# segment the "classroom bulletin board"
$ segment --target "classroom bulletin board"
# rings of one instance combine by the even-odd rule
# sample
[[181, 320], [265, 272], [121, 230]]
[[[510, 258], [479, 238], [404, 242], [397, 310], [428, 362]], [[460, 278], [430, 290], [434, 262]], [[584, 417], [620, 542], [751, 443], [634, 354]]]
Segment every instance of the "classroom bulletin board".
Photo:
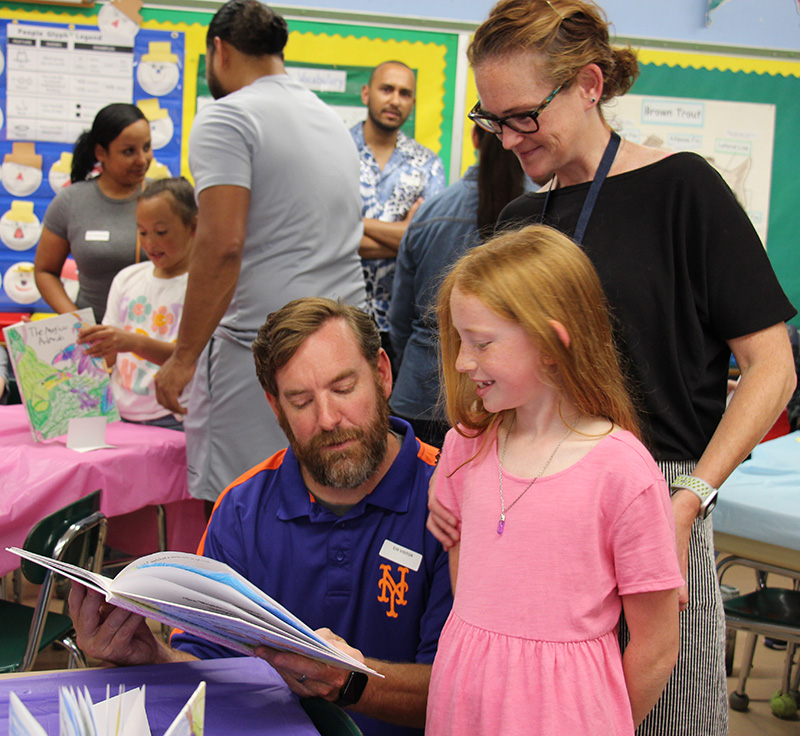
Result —
[[[70, 119], [56, 135], [45, 126], [21, 127], [5, 114], [18, 95], [7, 95], [9, 40], [7, 28], [30, 35], [34, 27], [44, 36], [57, 35], [87, 37], [97, 32], [99, 15], [108, 4], [84, 9], [0, 3], [0, 143], [0, 157], [26, 164], [25, 172], [34, 170], [35, 187], [24, 194], [0, 185], [0, 210], [15, 218], [11, 227], [24, 236], [8, 245], [3, 239], [3, 221], [0, 217], [0, 312], [50, 311], [35, 291], [32, 264], [44, 214], [53, 195], [67, 182], [72, 144], [80, 131], [89, 127], [96, 111], [110, 101], [128, 101], [140, 105], [150, 121], [158, 175], [190, 175], [188, 167], [188, 140], [198, 101], [206, 92], [204, 76], [205, 35], [211, 11], [141, 7], [142, 23], [130, 47], [107, 49], [92, 71], [97, 75], [121, 65], [118, 76], [129, 77], [129, 93], [120, 79], [105, 80], [103, 87], [111, 95], [94, 94], [79, 111], [76, 104], [51, 117]], [[447, 172], [454, 154], [452, 142], [458, 33], [395, 28], [328, 21], [293, 20], [289, 15], [290, 34], [285, 52], [287, 69], [332, 106], [342, 109], [343, 117], [363, 118], [359, 92], [374, 66], [388, 59], [400, 60], [415, 70], [417, 81], [417, 112], [406, 123], [403, 130], [441, 156]], [[177, 71], [176, 82], [165, 94], [164, 74], [147, 76], [142, 70], [152, 60], [172, 74]], [[57, 90], [41, 90], [44, 101], [57, 99]], [[60, 173], [59, 186], [50, 182], [47, 171]], [[38, 70], [32, 83], [42, 84], [48, 75]], [[89, 74], [76, 85], [85, 89], [93, 75]], [[37, 40], [33, 50], [41, 50]], [[18, 80], [12, 75], [12, 88]]]
[[[468, 25], [453, 23], [439, 29], [433, 20], [410, 24], [401, 19], [364, 19], [351, 13], [339, 19], [333, 11], [322, 19], [308, 19], [306, 10], [293, 15], [290, 8], [278, 8], [289, 20], [290, 35], [286, 50], [286, 67], [350, 121], [359, 114], [359, 91], [373, 66], [388, 59], [397, 59], [409, 65], [417, 73], [417, 108], [404, 130], [440, 155], [447, 171], [463, 171], [475, 160], [466, 113], [477, 101], [477, 90], [463, 54], [472, 30]], [[800, 57], [796, 55], [773, 56], [753, 50], [672, 50], [632, 39], [624, 39], [639, 50], [640, 74], [631, 94], [677, 99], [772, 105], [775, 111], [767, 241], [769, 255], [781, 282], [793, 302], [800, 307], [800, 271], [794, 242], [800, 229], [798, 182], [800, 175], [800, 147], [797, 142], [800, 120]], [[198, 103], [207, 94], [204, 77], [205, 32], [213, 9], [142, 7], [141, 31], [134, 50], [135, 66], [151, 51], [151, 43], [170, 45], [152, 47], [160, 59], [168, 52], [180, 70], [179, 84], [158, 107], [166, 110], [173, 125], [172, 149], [155, 155], [168, 160], [169, 173], [189, 175], [187, 159], [188, 138]], [[30, 5], [0, 0], [0, 31], [10, 23], [49, 23], [64, 28], [97, 27], [97, 17], [105, 5], [99, 3], [93, 8]], [[13, 262], [32, 261], [35, 250], [11, 251], [0, 241], [0, 280]], [[40, 192], [34, 192], [33, 215], [40, 220], [53, 193], [44, 180]], [[0, 287], [0, 311], [30, 311], [41, 308], [41, 303], [22, 305], [9, 300], [5, 290]], [[6, 119], [0, 127], [0, 154], [8, 154], [16, 141], [9, 139]], [[14, 197], [0, 187], [0, 214], [11, 211]], [[8, 71], [0, 62], [0, 94], [4, 93]], [[0, 52], [7, 53], [7, 36], [0, 35]], [[30, 205], [15, 210], [27, 217]], [[729, 127], [735, 133], [737, 128], [734, 114]], [[134, 78], [137, 102], [140, 91]]]
[[[800, 61], [796, 60], [661, 50], [642, 48], [639, 55], [641, 73], [632, 90], [636, 94], [703, 100], [720, 100], [743, 103], [761, 103], [775, 107], [774, 140], [769, 205], [769, 224], [766, 242], [770, 260], [787, 295], [796, 308], [800, 309], [800, 249], [797, 242], [800, 229], [800, 106]], [[730, 121], [731, 132], [740, 129], [735, 114]]]

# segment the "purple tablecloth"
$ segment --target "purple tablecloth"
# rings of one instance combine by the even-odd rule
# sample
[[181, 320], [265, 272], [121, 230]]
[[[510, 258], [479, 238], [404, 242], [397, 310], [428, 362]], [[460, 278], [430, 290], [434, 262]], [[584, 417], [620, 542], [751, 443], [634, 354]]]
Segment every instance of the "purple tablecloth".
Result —
[[274, 670], [262, 660], [250, 657], [170, 664], [50, 673], [0, 680], [0, 733], [8, 733], [8, 714], [9, 692], [14, 691], [51, 736], [58, 736], [58, 689], [62, 686], [87, 686], [94, 702], [104, 700], [107, 683], [115, 695], [121, 683], [128, 689], [146, 685], [145, 700], [152, 736], [162, 736], [201, 680], [207, 682], [205, 736], [319, 736], [295, 697]]

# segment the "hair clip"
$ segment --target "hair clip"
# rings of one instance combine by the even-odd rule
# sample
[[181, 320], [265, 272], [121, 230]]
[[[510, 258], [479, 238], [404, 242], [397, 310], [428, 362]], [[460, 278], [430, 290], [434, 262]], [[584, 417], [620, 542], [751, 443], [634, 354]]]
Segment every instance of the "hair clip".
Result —
[[561, 19], [563, 21], [566, 19], [564, 15], [558, 10], [554, 7], [551, 1], [552, 0], [546, 0], [547, 3], [551, 8]]

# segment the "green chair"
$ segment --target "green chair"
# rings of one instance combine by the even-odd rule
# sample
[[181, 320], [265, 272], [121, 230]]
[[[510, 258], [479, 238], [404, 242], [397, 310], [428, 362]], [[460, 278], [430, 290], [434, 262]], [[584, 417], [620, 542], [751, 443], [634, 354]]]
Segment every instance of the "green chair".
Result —
[[[39, 652], [52, 643], [59, 643], [70, 652], [69, 668], [86, 667], [85, 658], [74, 641], [72, 621], [67, 614], [47, 612], [55, 583], [55, 573], [25, 559], [21, 563], [22, 573], [30, 582], [41, 586], [36, 604], [32, 607], [5, 600], [0, 601], [0, 673], [29, 671], [33, 666]], [[91, 569], [99, 571], [102, 565], [103, 549], [108, 521], [100, 509], [100, 491], [98, 490], [50, 515], [36, 524], [29, 533], [23, 545], [24, 549], [84, 567], [91, 563]]]
[[361, 731], [346, 711], [335, 704], [321, 698], [301, 698], [300, 703], [312, 723], [322, 736], [363, 736]]
[[[752, 665], [758, 635], [787, 640], [787, 646], [780, 687], [770, 698], [770, 706], [773, 714], [779, 718], [796, 720], [800, 704], [800, 662], [795, 667], [794, 660], [795, 649], [800, 645], [800, 572], [735, 556], [729, 556], [717, 562], [718, 575], [720, 582], [725, 571], [734, 565], [752, 568], [756, 573], [756, 590], [724, 601], [727, 629], [745, 631], [747, 635], [737, 686], [729, 696], [729, 704], [732, 710], [746, 712], [749, 707], [749, 697], [745, 691], [746, 684]], [[766, 584], [769, 572], [792, 579], [793, 588], [770, 587]]]

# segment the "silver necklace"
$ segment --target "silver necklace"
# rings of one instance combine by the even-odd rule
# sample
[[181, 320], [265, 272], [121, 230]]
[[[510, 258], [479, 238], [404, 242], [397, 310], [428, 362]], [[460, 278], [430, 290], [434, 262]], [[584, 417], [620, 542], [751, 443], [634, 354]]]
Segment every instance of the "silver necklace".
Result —
[[497, 528], [497, 534], [502, 535], [504, 530], [506, 513], [518, 502], [539, 478], [543, 475], [561, 446], [571, 434], [574, 428], [569, 427], [567, 432], [556, 445], [553, 451], [539, 472], [513, 502], [506, 508], [504, 501], [503, 474], [503, 464], [506, 453], [508, 438], [515, 422], [516, 415], [514, 415], [508, 428], [506, 435], [504, 439], [498, 464], [499, 487], [500, 491], [501, 511]]

